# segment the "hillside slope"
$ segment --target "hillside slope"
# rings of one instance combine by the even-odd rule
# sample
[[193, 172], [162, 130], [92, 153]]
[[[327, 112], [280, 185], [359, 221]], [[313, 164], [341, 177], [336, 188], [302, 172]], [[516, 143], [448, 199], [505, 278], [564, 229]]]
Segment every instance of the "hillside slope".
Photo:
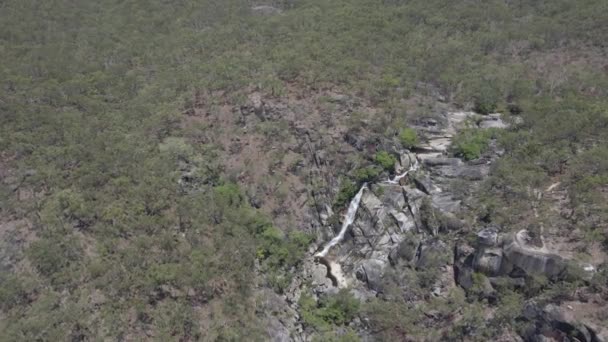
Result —
[[[0, 341], [175, 340], [340, 340], [567, 340], [594, 341], [606, 339], [608, 287], [608, 104], [607, 3], [603, 1], [509, 1], [289, 0], [252, 3], [244, 0], [123, 1], [7, 0], [0, 7]], [[367, 186], [352, 225], [326, 258], [314, 257], [338, 232], [346, 208], [365, 182]], [[416, 159], [420, 167], [398, 181], [386, 182], [409, 168]]]

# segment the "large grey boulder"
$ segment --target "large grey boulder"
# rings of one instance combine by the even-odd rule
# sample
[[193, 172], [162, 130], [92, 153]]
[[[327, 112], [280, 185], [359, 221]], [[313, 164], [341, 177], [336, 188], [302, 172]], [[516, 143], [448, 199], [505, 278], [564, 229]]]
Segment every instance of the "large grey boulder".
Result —
[[447, 151], [450, 145], [451, 145], [452, 139], [451, 137], [434, 137], [436, 138], [431, 138], [429, 139], [427, 148], [431, 150], [432, 151], [443, 152]]
[[376, 291], [381, 291], [382, 279], [383, 270], [386, 264], [385, 262], [379, 260], [373, 259], [368, 260], [364, 260], [360, 265], [356, 272], [357, 279], [358, 279], [366, 283], [369, 289]]
[[541, 340], [549, 336], [562, 341], [599, 342], [604, 341], [601, 333], [601, 329], [599, 333], [574, 317], [573, 313], [561, 307], [551, 303], [541, 308], [536, 302], [532, 301], [526, 303], [522, 313], [524, 318], [535, 323], [535, 324], [529, 327], [524, 337], [530, 340]]
[[474, 271], [473, 268], [473, 261], [475, 250], [474, 248], [463, 242], [457, 242], [454, 248], [454, 274], [456, 283], [466, 290], [473, 286], [472, 275]]
[[460, 211], [461, 201], [454, 198], [452, 194], [448, 193], [439, 193], [433, 194], [431, 200], [433, 207], [439, 210], [443, 213], [455, 213]]
[[429, 195], [432, 194], [441, 192], [440, 188], [434, 184], [429, 174], [418, 173], [414, 174], [412, 178], [416, 187], [420, 190]]
[[384, 206], [388, 209], [403, 210], [406, 206], [406, 201], [402, 187], [398, 185], [383, 185], [381, 188], [382, 195], [380, 196], [380, 200]]
[[477, 251], [473, 260], [473, 266], [476, 271], [485, 274], [489, 276], [497, 276], [505, 273], [503, 263], [503, 254], [502, 249], [498, 248], [484, 248]]
[[328, 288], [332, 286], [331, 280], [328, 276], [328, 269], [326, 265], [320, 263], [313, 265], [312, 272], [312, 280], [311, 285], [318, 287], [326, 287]]
[[477, 242], [480, 246], [489, 247], [493, 247], [497, 245], [498, 241], [498, 232], [496, 228], [492, 227], [488, 227], [481, 230], [477, 233]]
[[433, 239], [422, 242], [418, 250], [418, 256], [416, 262], [416, 269], [425, 269], [431, 267], [438, 267], [450, 263], [451, 256], [447, 244], [440, 240], [436, 239]]
[[503, 255], [510, 264], [522, 270], [529, 275], [543, 275], [549, 278], [555, 277], [563, 273], [567, 266], [567, 261], [560, 256], [543, 250], [528, 243], [526, 238], [527, 234], [524, 230], [512, 236], [503, 246]]
[[400, 171], [403, 172], [410, 169], [416, 162], [416, 158], [417, 159], [415, 154], [408, 151], [404, 152], [400, 154], [400, 159], [399, 161], [401, 169]]

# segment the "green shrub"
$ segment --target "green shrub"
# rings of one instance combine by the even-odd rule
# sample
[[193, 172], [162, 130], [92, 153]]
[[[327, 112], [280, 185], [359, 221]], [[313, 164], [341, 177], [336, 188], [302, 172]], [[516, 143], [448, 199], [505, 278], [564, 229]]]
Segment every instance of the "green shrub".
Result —
[[269, 285], [281, 294], [291, 281], [292, 275], [287, 271], [292, 267], [296, 265], [302, 258], [312, 239], [312, 236], [298, 231], [294, 231], [286, 235], [276, 227], [269, 224], [262, 233], [256, 236], [257, 247], [256, 252], [257, 257], [262, 264], [262, 268], [267, 276]]
[[384, 169], [390, 172], [394, 172], [396, 160], [396, 158], [392, 155], [385, 151], [381, 151], [376, 153], [375, 158], [376, 163]]
[[415, 146], [419, 142], [418, 137], [416, 130], [415, 130], [411, 128], [403, 128], [399, 134], [399, 138], [402, 144], [405, 148], [411, 148]]
[[175, 263], [166, 263], [168, 264], [153, 265], [150, 269], [149, 276], [154, 285], [172, 284], [178, 281], [180, 265]]
[[349, 180], [343, 180], [341, 187], [334, 201], [334, 207], [338, 208], [343, 206], [349, 202], [357, 193], [359, 189], [355, 183]]
[[479, 158], [481, 155], [487, 148], [492, 137], [493, 132], [492, 130], [470, 129], [461, 131], [454, 139], [453, 144], [455, 155], [463, 158], [466, 160], [471, 160]]
[[27, 296], [28, 284], [24, 280], [19, 277], [10, 274], [6, 275], [3, 274], [0, 278], [0, 309], [7, 311], [11, 309], [12, 307], [23, 304], [27, 302]]
[[482, 87], [480, 91], [475, 95], [474, 100], [474, 110], [481, 114], [487, 114], [495, 112], [497, 108], [499, 100], [499, 94], [498, 90], [486, 85]]
[[359, 311], [360, 306], [360, 302], [349, 293], [348, 290], [343, 289], [335, 295], [326, 297], [317, 302], [309, 295], [305, 294], [301, 296], [299, 303], [302, 317], [306, 324], [319, 331], [323, 331], [327, 330], [333, 325], [343, 325], [351, 321]]
[[51, 276], [58, 272], [67, 268], [72, 264], [80, 260], [82, 253], [82, 249], [78, 241], [75, 237], [69, 235], [67, 236], [52, 236], [48, 238], [43, 238], [33, 242], [27, 251], [27, 255], [29, 259], [38, 271], [45, 276]]
[[376, 179], [379, 175], [381, 171], [378, 167], [374, 166], [367, 166], [369, 167], [361, 168], [355, 171], [355, 178], [356, 180], [359, 184], [367, 182], [370, 182]]

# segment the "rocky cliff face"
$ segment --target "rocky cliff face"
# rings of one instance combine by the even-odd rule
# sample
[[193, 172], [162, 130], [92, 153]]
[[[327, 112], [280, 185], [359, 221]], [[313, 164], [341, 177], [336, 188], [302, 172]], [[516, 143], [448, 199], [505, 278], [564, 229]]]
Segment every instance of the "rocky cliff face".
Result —
[[[357, 215], [344, 242], [334, 247], [325, 258], [325, 263], [339, 264], [345, 281], [338, 285], [357, 287], [371, 295], [381, 291], [380, 281], [385, 268], [403, 261], [410, 263], [416, 267], [426, 267], [439, 256], [444, 256], [447, 265], [452, 264], [450, 242], [443, 240], [442, 233], [452, 232], [464, 227], [467, 223], [462, 219], [463, 199], [452, 192], [451, 179], [466, 179], [468, 187], [474, 187], [488, 172], [491, 162], [499, 155], [494, 149], [481, 159], [474, 162], [465, 162], [457, 158], [446, 157], [451, 140], [458, 130], [476, 119], [483, 119], [478, 127], [485, 127], [488, 120], [473, 113], [445, 113], [443, 122], [436, 120], [421, 120], [418, 130], [427, 137], [427, 141], [409, 151], [402, 151], [396, 169], [398, 174], [407, 170], [414, 164], [420, 164], [399, 181], [383, 181], [370, 185], [368, 190], [364, 192]], [[497, 116], [491, 116], [490, 120], [497, 126], [506, 126]]]
[[[449, 156], [452, 139], [464, 127], [484, 130], [489, 128], [502, 129], [508, 126], [498, 115], [482, 116], [468, 112], [446, 112], [441, 119], [422, 119], [416, 128], [427, 140], [409, 150], [400, 151], [395, 173], [402, 176], [365, 185], [355, 216], [340, 242], [320, 253], [323, 243], [303, 261], [302, 272], [296, 276], [285, 296], [292, 309], [298, 311], [297, 301], [304, 287], [308, 287], [319, 298], [347, 287], [358, 298], [362, 300], [383, 295], [387, 272], [408, 268], [415, 271], [434, 269], [440, 274], [428, 286], [429, 295], [435, 297], [446, 296], [456, 285], [468, 291], [481, 288], [481, 295], [491, 300], [494, 295], [494, 280], [504, 276], [523, 287], [525, 276], [543, 276], [549, 278], [561, 277], [571, 267], [576, 267], [588, 273], [593, 271], [592, 267], [576, 264], [550, 251], [544, 246], [535, 246], [526, 231], [506, 234], [496, 227], [473, 226], [467, 216], [472, 199], [460, 193], [459, 188], [475, 189], [488, 174], [492, 164], [502, 153], [493, 144], [479, 159], [467, 161]], [[287, 324], [294, 340], [307, 340], [307, 335], [300, 324], [297, 312]], [[466, 231], [477, 231], [477, 241], [471, 244], [461, 238]], [[318, 229], [330, 229], [320, 221]], [[364, 336], [364, 328], [354, 326]], [[324, 232], [318, 236], [329, 235]]]
[[[483, 132], [508, 128], [509, 124], [498, 114], [482, 115], [470, 112], [452, 112], [446, 106], [434, 109], [433, 117], [420, 117], [411, 124], [421, 141], [406, 151], [397, 143], [376, 133], [380, 128], [369, 126], [391, 124], [374, 122], [375, 109], [369, 104], [345, 95], [328, 92], [316, 94], [292, 94], [288, 101], [279, 101], [253, 93], [243, 106], [236, 108], [219, 104], [225, 114], [214, 118], [200, 112], [195, 117], [211, 120], [219, 135], [207, 139], [221, 142], [230, 153], [224, 163], [240, 182], [252, 186], [246, 190], [253, 205], [267, 212], [279, 227], [292, 227], [315, 235], [317, 240], [297, 269], [292, 270], [293, 280], [281, 296], [261, 289], [264, 306], [261, 310], [276, 341], [308, 341], [312, 336], [304, 325], [299, 300], [303, 293], [312, 294], [315, 300], [325, 298], [345, 288], [362, 301], [387, 296], [387, 286], [396, 286], [404, 290], [401, 296], [414, 302], [447, 297], [457, 287], [491, 301], [495, 300], [497, 287], [505, 281], [517, 288], [524, 288], [528, 276], [552, 278], [561, 277], [577, 268], [583, 276], [593, 273], [594, 267], [571, 262], [571, 253], [556, 249], [524, 231], [512, 233], [510, 227], [500, 227], [471, 216], [477, 206], [472, 196], [489, 174], [492, 166], [503, 154], [492, 139], [484, 153], [473, 161], [455, 157], [453, 151], [454, 140], [462, 130]], [[369, 158], [378, 150], [389, 151], [397, 160], [394, 175], [382, 174], [364, 187], [350, 223], [344, 229], [347, 202], [343, 210], [332, 206], [343, 177], [370, 162]], [[423, 293], [407, 292], [412, 273], [416, 275], [424, 283]], [[368, 336], [365, 322], [357, 321], [350, 325], [361, 337]], [[235, 138], [226, 139], [225, 131], [236, 127]], [[477, 234], [476, 241], [468, 238]], [[540, 333], [535, 330], [530, 336]]]

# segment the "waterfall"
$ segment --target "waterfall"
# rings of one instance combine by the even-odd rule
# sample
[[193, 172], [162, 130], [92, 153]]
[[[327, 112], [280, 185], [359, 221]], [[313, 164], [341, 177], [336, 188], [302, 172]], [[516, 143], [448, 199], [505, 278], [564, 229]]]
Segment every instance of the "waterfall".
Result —
[[315, 254], [315, 257], [321, 258], [325, 257], [331, 248], [342, 241], [347, 230], [350, 225], [354, 222], [359, 205], [364, 191], [367, 187], [367, 184], [364, 184], [354, 198], [351, 200], [340, 231], [339, 234], [326, 244], [322, 251]]
[[417, 159], [416, 159], [414, 164], [410, 166], [410, 168], [402, 174], [395, 176], [395, 178], [391, 180], [390, 178], [384, 183], [391, 184], [398, 184], [400, 180], [406, 176], [411, 172], [415, 171], [419, 168], [419, 164]]
[[[340, 231], [335, 237], [324, 246], [323, 250], [313, 255], [318, 258], [322, 258], [326, 256], [330, 249], [342, 241], [347, 230], [350, 225], [354, 222], [359, 205], [364, 191], [367, 187], [367, 184], [363, 184], [356, 196], [351, 200]], [[414, 164], [410, 166], [410, 168], [402, 174], [398, 175], [392, 180], [390, 178], [384, 183], [393, 184], [398, 184], [400, 180], [406, 176], [411, 172], [416, 171], [419, 167], [418, 159], [416, 158]]]

